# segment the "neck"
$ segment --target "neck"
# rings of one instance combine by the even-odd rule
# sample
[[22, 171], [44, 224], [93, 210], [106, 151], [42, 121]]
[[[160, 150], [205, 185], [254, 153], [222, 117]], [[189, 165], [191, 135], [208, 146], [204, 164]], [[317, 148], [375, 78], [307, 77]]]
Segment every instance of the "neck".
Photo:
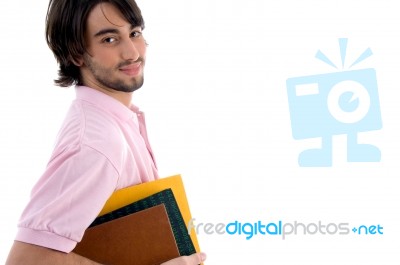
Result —
[[91, 88], [101, 92], [115, 99], [123, 104], [129, 108], [131, 105], [131, 103], [133, 92], [123, 92], [104, 88], [96, 86], [93, 86], [87, 85]]

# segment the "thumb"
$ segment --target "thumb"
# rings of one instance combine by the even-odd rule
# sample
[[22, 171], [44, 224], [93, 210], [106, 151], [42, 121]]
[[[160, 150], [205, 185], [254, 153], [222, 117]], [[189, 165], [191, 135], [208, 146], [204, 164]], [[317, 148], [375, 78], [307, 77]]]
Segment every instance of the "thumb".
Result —
[[187, 262], [189, 262], [186, 264], [199, 264], [206, 260], [206, 254], [202, 252], [198, 253], [196, 253], [186, 257], [187, 258]]
[[203, 252], [199, 252], [201, 253], [196, 253], [195, 256], [197, 254], [200, 260], [200, 263], [206, 260], [207, 257], [205, 253]]
[[160, 265], [196, 265], [201, 263], [206, 260], [206, 254], [201, 252], [202, 253], [196, 253], [189, 256], [182, 256], [166, 262], [165, 262]]

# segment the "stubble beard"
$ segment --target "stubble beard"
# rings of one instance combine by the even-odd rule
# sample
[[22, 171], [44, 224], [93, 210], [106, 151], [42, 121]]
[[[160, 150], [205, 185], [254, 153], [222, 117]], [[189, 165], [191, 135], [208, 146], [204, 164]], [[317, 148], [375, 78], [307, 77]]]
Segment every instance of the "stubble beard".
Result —
[[[84, 55], [84, 62], [90, 71], [97, 82], [103, 87], [111, 89], [117, 91], [130, 93], [135, 91], [142, 87], [144, 82], [144, 78], [143, 73], [139, 76], [133, 77], [128, 82], [117, 78], [112, 77], [119, 71], [118, 69], [124, 66], [131, 64], [132, 63], [128, 61], [120, 63], [115, 69], [102, 67], [91, 59], [89, 55]], [[136, 62], [140, 61], [143, 68], [145, 62], [143, 58], [139, 58]]]

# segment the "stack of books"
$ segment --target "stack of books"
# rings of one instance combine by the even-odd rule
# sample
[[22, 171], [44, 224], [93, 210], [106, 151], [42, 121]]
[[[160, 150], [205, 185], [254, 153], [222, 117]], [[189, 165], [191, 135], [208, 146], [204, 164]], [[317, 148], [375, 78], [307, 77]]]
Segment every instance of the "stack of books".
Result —
[[186, 226], [192, 217], [190, 211], [189, 206], [181, 176], [178, 175], [141, 184], [116, 191], [108, 200], [99, 215], [85, 232], [81, 242], [79, 242], [73, 252], [102, 264], [113, 265], [156, 265], [180, 256], [189, 255], [200, 251], [195, 232], [190, 234]]

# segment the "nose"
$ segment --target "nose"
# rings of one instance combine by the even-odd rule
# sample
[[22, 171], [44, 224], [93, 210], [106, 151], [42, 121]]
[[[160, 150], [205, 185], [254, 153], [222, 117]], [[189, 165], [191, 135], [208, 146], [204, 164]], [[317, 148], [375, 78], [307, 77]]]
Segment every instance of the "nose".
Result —
[[124, 43], [122, 51], [122, 57], [124, 60], [128, 60], [135, 61], [139, 59], [140, 55], [138, 44], [134, 41], [136, 40], [128, 39], [124, 42]]

